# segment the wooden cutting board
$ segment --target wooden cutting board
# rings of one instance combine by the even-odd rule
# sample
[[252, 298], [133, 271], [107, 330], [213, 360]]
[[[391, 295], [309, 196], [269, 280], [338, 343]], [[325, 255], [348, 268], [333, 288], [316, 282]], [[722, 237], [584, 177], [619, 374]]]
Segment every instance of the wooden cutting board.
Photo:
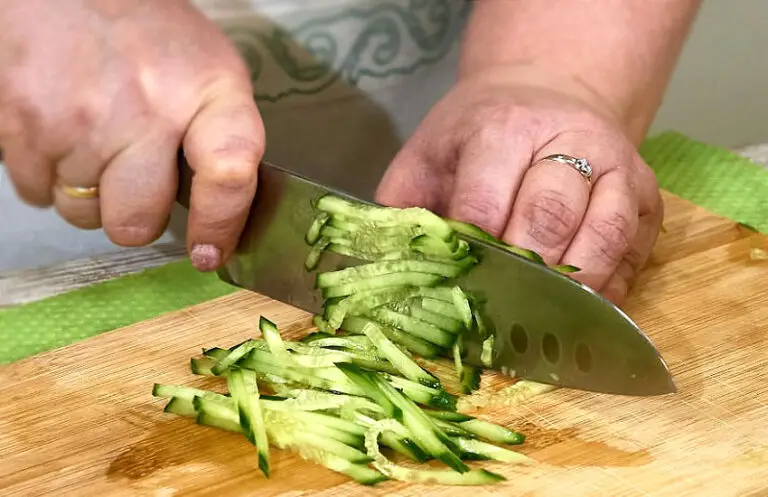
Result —
[[273, 475], [268, 481], [258, 471], [255, 450], [240, 436], [207, 428], [162, 412], [163, 402], [150, 396], [153, 381], [211, 386], [188, 374], [188, 359], [203, 347], [232, 345], [253, 335], [259, 314], [276, 321], [289, 335], [305, 333], [310, 324], [307, 314], [253, 293], [239, 293], [106, 334], [0, 368], [3, 401], [0, 405], [0, 495], [147, 495], [158, 496], [205, 495], [328, 495], [459, 495], [463, 493], [538, 496], [669, 496], [768, 497], [768, 261], [750, 261], [750, 249], [760, 245], [768, 249], [767, 239], [667, 194], [666, 233], [661, 235], [652, 260], [626, 309], [658, 346], [676, 378], [678, 394], [651, 398], [628, 398], [558, 389], [514, 405], [493, 403], [505, 397], [494, 393], [510, 384], [508, 379], [486, 374], [481, 393], [491, 404], [471, 413], [513, 426], [529, 437], [522, 450], [540, 463], [527, 469], [496, 463], [483, 464], [510, 479], [497, 487], [452, 489], [387, 482], [374, 489], [349, 483], [345, 477], [281, 451], [274, 451]]

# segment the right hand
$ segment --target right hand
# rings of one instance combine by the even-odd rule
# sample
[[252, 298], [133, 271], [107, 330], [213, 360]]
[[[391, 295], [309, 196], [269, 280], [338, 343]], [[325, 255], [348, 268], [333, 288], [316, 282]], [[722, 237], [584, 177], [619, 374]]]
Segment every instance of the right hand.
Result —
[[[103, 228], [107, 236], [119, 246], [141, 246], [153, 242], [164, 232], [177, 191], [177, 153], [181, 146], [195, 175], [191, 193], [187, 241], [193, 264], [201, 270], [214, 270], [231, 255], [241, 232], [256, 189], [257, 167], [264, 150], [264, 128], [253, 98], [248, 68], [226, 36], [187, 0], [89, 0], [58, 2], [30, 0], [3, 3], [0, 7], [0, 145], [10, 178], [22, 200], [37, 206], [52, 206], [70, 223], [84, 229]], [[61, 186], [99, 187], [99, 198], [74, 198]]]

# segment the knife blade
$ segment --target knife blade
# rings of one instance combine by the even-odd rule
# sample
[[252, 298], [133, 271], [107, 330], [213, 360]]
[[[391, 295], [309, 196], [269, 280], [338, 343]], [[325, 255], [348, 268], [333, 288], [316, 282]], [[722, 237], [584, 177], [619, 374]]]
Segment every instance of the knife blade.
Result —
[[[562, 387], [619, 395], [646, 396], [676, 392], [675, 383], [663, 358], [647, 336], [622, 310], [586, 286], [547, 267], [490, 245], [479, 239], [461, 234], [481, 262], [456, 283], [462, 288], [484, 299], [483, 317], [494, 337], [490, 360], [482, 352], [483, 344], [477, 339], [466, 339], [465, 363], [497, 370], [510, 376]], [[305, 235], [315, 216], [313, 202], [320, 196], [331, 193], [354, 201], [371, 204], [266, 161], [260, 165], [258, 188], [249, 217], [235, 253], [218, 272], [219, 277], [230, 284], [259, 293], [314, 314], [322, 312], [323, 298], [315, 286], [316, 273], [305, 271], [304, 261], [310, 249], [305, 240]], [[332, 253], [324, 253], [316, 272], [330, 271], [360, 264], [359, 260]], [[187, 208], [192, 174], [181, 158], [182, 163], [178, 201]]]

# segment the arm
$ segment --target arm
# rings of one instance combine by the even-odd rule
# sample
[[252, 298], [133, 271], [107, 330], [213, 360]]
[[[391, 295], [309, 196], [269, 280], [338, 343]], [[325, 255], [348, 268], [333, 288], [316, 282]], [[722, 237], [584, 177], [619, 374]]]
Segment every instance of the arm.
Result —
[[569, 85], [576, 95], [597, 107], [610, 109], [623, 124], [633, 143], [637, 146], [645, 135], [657, 111], [689, 30], [700, 5], [700, 0], [547, 0], [477, 0], [464, 43], [460, 73], [462, 78], [469, 78], [478, 73], [505, 80], [509, 78], [549, 86], [556, 80], [557, 86]]

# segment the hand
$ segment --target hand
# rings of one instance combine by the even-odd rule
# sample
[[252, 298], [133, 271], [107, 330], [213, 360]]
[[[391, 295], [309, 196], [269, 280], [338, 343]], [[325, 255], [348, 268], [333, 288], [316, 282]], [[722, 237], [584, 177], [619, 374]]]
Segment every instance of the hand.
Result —
[[[87, 229], [102, 228], [114, 243], [125, 246], [141, 246], [156, 240], [165, 229], [177, 191], [177, 152], [182, 147], [195, 176], [192, 186], [188, 230], [188, 242], [193, 263], [202, 270], [214, 269], [233, 252], [256, 188], [257, 167], [264, 150], [264, 127], [253, 99], [249, 71], [225, 35], [186, 0], [102, 0], [55, 2], [31, 0], [5, 3], [0, 9], [0, 145], [9, 174], [21, 198], [36, 206], [54, 206], [61, 216], [75, 226]], [[99, 188], [99, 198], [80, 198], [67, 195], [68, 187]]]
[[[632, 281], [647, 260], [656, 239], [663, 215], [663, 206], [654, 174], [639, 156], [616, 120], [597, 99], [589, 103], [576, 94], [584, 94], [554, 80], [548, 84], [527, 82], [511, 73], [479, 74], [459, 82], [431, 111], [391, 164], [378, 189], [377, 200], [383, 204], [400, 207], [421, 206], [451, 218], [475, 224], [508, 243], [538, 252], [548, 264], [572, 264], [582, 269], [572, 275], [617, 304], [622, 302]], [[552, 154], [565, 154], [588, 159], [593, 169], [591, 186], [577, 170], [565, 164], [539, 160]]]

